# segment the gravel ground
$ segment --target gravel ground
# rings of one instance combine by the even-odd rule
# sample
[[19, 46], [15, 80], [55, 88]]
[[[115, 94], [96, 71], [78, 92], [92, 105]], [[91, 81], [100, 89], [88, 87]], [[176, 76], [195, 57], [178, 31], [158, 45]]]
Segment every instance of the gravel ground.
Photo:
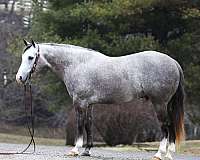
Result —
[[[69, 157], [65, 155], [66, 153], [70, 151], [71, 147], [67, 147], [63, 146], [64, 147], [54, 146], [47, 146], [37, 145], [36, 148], [36, 152], [33, 154], [27, 154], [7, 155], [0, 155], [0, 159], [5, 160], [150, 160], [154, 153], [155, 152], [143, 152], [119, 151], [107, 148], [93, 148], [92, 151], [92, 156], [90, 157], [79, 157], [81, 156], [73, 157]], [[0, 152], [6, 152], [21, 151], [27, 145], [0, 143]], [[200, 157], [187, 155], [176, 155], [174, 160], [200, 160]]]

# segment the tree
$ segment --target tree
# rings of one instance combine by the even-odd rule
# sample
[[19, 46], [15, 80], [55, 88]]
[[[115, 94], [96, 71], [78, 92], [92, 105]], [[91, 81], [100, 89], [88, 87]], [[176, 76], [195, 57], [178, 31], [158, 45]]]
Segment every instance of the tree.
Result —
[[[38, 7], [35, 7], [30, 31], [28, 36], [42, 42], [46, 42], [69, 43], [86, 47], [99, 51], [110, 56], [119, 56], [146, 50], [156, 50], [166, 53], [177, 60], [183, 68], [185, 76], [186, 86], [186, 90], [188, 97], [188, 103], [194, 104], [198, 104], [199, 100], [199, 85], [198, 83], [200, 75], [199, 51], [200, 31], [200, 5], [199, 1], [181, 0], [108, 0], [74, 0], [76, 1], [69, 0], [65, 1], [59, 0], [48, 0], [48, 5], [47, 10], [38, 9]], [[49, 90], [47, 92], [57, 93], [57, 90], [51, 84], [45, 85]], [[55, 80], [59, 89], [64, 85], [55, 78]], [[40, 6], [38, 1], [34, 1], [36, 6]], [[55, 105], [60, 104], [65, 101], [61, 101], [59, 102], [55, 102]], [[199, 107], [195, 107], [195, 110], [200, 110]], [[53, 76], [49, 74], [48, 76]]]

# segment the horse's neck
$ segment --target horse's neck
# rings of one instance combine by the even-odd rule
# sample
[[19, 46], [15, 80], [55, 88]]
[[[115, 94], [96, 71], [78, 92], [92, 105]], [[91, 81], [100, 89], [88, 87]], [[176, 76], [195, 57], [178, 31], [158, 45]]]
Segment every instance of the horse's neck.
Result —
[[71, 73], [71, 69], [72, 70], [82, 63], [86, 63], [95, 55], [89, 52], [91, 51], [87, 51], [87, 49], [73, 48], [69, 46], [69, 47], [60, 46], [42, 45], [41, 43], [40, 47], [41, 53], [45, 59], [50, 65], [53, 71], [57, 73], [63, 80], [65, 72], [67, 72], [69, 69]]

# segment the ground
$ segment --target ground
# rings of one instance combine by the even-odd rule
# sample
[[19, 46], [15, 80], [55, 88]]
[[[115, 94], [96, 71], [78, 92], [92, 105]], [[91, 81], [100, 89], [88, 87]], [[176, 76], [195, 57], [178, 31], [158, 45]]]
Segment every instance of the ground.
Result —
[[[119, 151], [116, 149], [104, 147], [93, 148], [92, 151], [92, 156], [90, 157], [82, 157], [78, 156], [76, 157], [72, 157], [66, 156], [66, 152], [70, 151], [71, 147], [59, 146], [51, 146], [37, 145], [37, 149], [35, 153], [33, 154], [29, 154], [9, 155], [0, 155], [0, 159], [5, 160], [28, 160], [26, 159], [33, 160], [83, 160], [150, 160], [154, 153], [154, 152], [135, 151], [125, 150], [120, 150], [119, 148]], [[6, 152], [21, 151], [27, 145], [18, 144], [14, 144], [0, 143], [0, 148], [1, 152]], [[175, 158], [177, 160], [199, 160], [200, 158], [200, 157], [196, 156], [188, 155], [176, 155]]]
[[[129, 146], [105, 147], [107, 146], [97, 147], [92, 148], [92, 157], [79, 157], [81, 156], [73, 157], [66, 156], [72, 147], [70, 146], [64, 146], [64, 140], [54, 139], [36, 138], [35, 140], [37, 144], [36, 147], [36, 152], [33, 154], [26, 154], [4, 155], [0, 155], [0, 159], [5, 160], [150, 160], [154, 154], [157, 148], [158, 143], [140, 143]], [[0, 152], [4, 153], [7, 152], [19, 152], [23, 150], [28, 144], [16, 144], [19, 143], [28, 143], [29, 137], [10, 135], [4, 134], [0, 134]], [[182, 145], [180, 153], [175, 155], [175, 160], [200, 160], [200, 141], [188, 141]], [[32, 147], [28, 152], [31, 152]]]

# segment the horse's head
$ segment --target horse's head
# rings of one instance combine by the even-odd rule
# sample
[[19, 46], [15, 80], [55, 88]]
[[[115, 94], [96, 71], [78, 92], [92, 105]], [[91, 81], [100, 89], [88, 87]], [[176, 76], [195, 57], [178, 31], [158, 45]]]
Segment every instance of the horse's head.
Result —
[[25, 83], [29, 77], [32, 72], [34, 72], [36, 66], [39, 58], [39, 47], [32, 39], [31, 43], [28, 42], [24, 40], [24, 43], [26, 47], [25, 46], [24, 53], [22, 55], [22, 59], [20, 67], [16, 75], [16, 81], [19, 83]]

